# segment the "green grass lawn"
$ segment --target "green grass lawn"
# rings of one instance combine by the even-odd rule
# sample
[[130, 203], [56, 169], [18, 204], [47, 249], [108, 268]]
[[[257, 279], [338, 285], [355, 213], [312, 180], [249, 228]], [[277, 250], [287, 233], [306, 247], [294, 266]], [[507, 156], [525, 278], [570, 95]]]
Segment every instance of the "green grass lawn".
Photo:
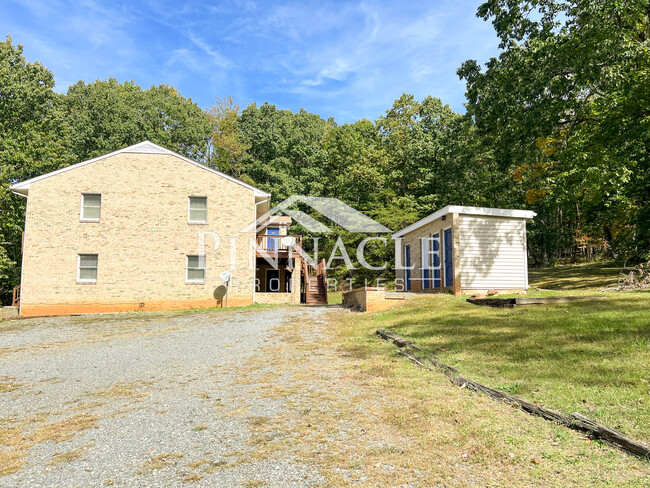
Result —
[[339, 291], [328, 291], [328, 304], [331, 305], [340, 305], [342, 302], [342, 296], [343, 292]]
[[[467, 304], [466, 298], [447, 295], [429, 295], [409, 302], [403, 306], [381, 314], [369, 314], [359, 321], [355, 334], [364, 335], [383, 327], [408, 337], [469, 377], [492, 387], [499, 388], [539, 404], [568, 413], [576, 411], [639, 440], [650, 443], [650, 292], [623, 293], [606, 292], [607, 301], [600, 301], [498, 309]], [[533, 291], [530, 295], [603, 295], [596, 290], [616, 283], [619, 269], [605, 264], [531, 271], [531, 284], [539, 288], [554, 288], [553, 292]]]
[[616, 286], [619, 278], [620, 267], [610, 262], [594, 264], [564, 265], [551, 268], [531, 268], [529, 271], [529, 280], [532, 287], [544, 289], [557, 290], [588, 290], [601, 289]]

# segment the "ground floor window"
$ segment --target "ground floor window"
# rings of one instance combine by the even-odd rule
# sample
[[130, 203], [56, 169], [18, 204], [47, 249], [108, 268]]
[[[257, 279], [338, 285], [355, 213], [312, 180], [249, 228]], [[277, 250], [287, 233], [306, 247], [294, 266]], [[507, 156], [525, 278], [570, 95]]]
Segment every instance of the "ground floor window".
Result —
[[195, 255], [187, 255], [186, 278], [187, 282], [201, 282], [205, 281], [205, 273], [206, 263], [205, 256]]
[[98, 254], [78, 254], [78, 264], [77, 281], [82, 282], [97, 282], [98, 262]]

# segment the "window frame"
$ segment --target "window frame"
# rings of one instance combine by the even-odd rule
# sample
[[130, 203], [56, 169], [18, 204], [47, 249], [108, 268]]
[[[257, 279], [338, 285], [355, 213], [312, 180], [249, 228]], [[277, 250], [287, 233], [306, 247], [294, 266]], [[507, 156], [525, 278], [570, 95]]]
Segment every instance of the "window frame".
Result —
[[[198, 255], [200, 254], [192, 255], [188, 254], [186, 257], [186, 283], [205, 283], [205, 277], [207, 268], [206, 255]], [[203, 279], [190, 279], [189, 274], [190, 269], [195, 270], [199, 269], [203, 270]], [[190, 267], [189, 262], [190, 257], [198, 257], [199, 259], [199, 267]], [[201, 263], [204, 267], [200, 267]], [[201, 258], [203, 258], [202, 263], [201, 262]]]
[[[93, 192], [82, 192], [81, 195], [80, 218], [80, 222], [100, 222], [101, 217], [102, 199], [102, 194]], [[100, 216], [96, 218], [88, 217], [84, 215], [85, 206], [84, 204], [86, 195], [98, 195], [100, 199], [99, 206], [90, 208], [99, 208], [99, 212]]]
[[[403, 247], [403, 265], [405, 269], [405, 291], [411, 291], [412, 286], [411, 263], [411, 245], [406, 243]], [[408, 259], [406, 258], [408, 254]]]
[[[430, 235], [431, 242], [432, 256], [431, 266], [432, 274], [432, 288], [436, 289], [440, 289], [444, 287], [443, 277], [442, 254], [441, 232], [440, 230]], [[436, 270], [435, 260], [436, 256], [438, 261], [437, 269]], [[435, 247], [434, 243], [437, 243], [438, 250], [434, 250]], [[438, 274], [438, 277], [435, 276], [437, 270]], [[438, 282], [438, 286], [436, 286], [436, 281]]]
[[[99, 258], [97, 253], [78, 253], [77, 256], [77, 283], [97, 283], [98, 279]], [[81, 261], [81, 256], [95, 256], [97, 263], [95, 267], [84, 266], [84, 269], [95, 269], [96, 271], [94, 279], [81, 278], [81, 268], [82, 270]]]
[[[187, 222], [193, 224], [206, 224], [208, 220], [208, 197], [199, 195], [189, 195], [187, 201]], [[205, 220], [191, 220], [191, 201], [194, 197], [195, 199], [200, 198], [205, 199]]]

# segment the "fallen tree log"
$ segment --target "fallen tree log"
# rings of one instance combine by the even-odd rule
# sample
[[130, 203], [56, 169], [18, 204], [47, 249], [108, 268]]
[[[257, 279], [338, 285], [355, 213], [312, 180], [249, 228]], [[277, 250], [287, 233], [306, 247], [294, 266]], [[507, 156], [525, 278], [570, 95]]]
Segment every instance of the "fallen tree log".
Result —
[[598, 301], [607, 300], [607, 296], [567, 296], [565, 297], [538, 297], [534, 298], [528, 297], [502, 298], [468, 298], [466, 302], [476, 305], [487, 306], [501, 308], [513, 308], [514, 306], [531, 305], [558, 304], [562, 304], [580, 301]]
[[650, 448], [625, 436], [616, 430], [607, 427], [576, 412], [572, 413], [570, 416], [564, 415], [526, 401], [502, 391], [488, 387], [465, 377], [454, 367], [442, 363], [439, 359], [416, 346], [414, 342], [385, 329], [377, 329], [376, 334], [385, 340], [393, 342], [398, 348], [397, 353], [415, 363], [432, 371], [436, 369], [442, 372], [448, 377], [452, 384], [488, 395], [500, 401], [517, 406], [527, 413], [537, 416], [564, 426], [568, 428], [588, 434], [592, 438], [602, 440], [616, 448], [641, 457], [650, 458]]

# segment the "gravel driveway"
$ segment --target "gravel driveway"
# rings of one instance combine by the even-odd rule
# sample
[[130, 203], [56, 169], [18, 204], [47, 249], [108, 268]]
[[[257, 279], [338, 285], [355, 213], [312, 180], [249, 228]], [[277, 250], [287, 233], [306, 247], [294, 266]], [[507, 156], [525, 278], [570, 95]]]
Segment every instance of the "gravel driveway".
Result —
[[93, 486], [219, 486], [304, 486], [321, 483], [318, 472], [293, 458], [257, 459], [245, 456], [251, 435], [249, 427], [250, 418], [272, 416], [283, 406], [281, 398], [251, 399], [246, 393], [261, 384], [240, 383], [237, 372], [250, 358], [280, 339], [272, 329], [296, 321], [322, 323], [325, 309], [288, 307], [274, 309], [123, 314], [17, 320], [0, 323], [0, 462], [0, 486], [51, 487]]

